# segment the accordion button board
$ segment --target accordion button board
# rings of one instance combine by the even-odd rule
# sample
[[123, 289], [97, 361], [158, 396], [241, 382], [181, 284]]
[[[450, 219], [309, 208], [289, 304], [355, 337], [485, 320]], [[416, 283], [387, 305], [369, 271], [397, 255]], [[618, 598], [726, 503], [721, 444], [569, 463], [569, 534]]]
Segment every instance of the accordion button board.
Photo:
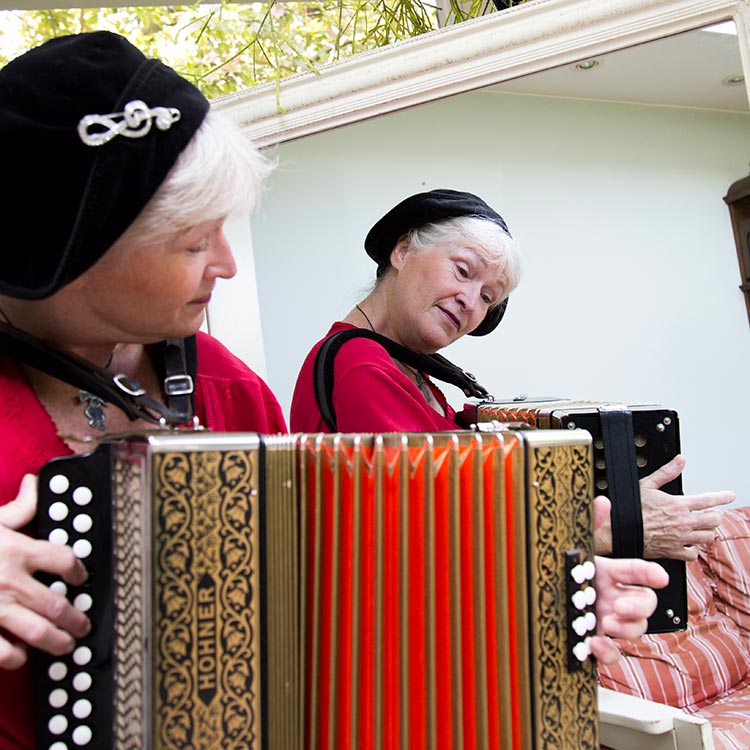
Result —
[[41, 472], [36, 535], [73, 546], [91, 574], [82, 588], [44, 579], [91, 616], [92, 630], [66, 658], [35, 653], [38, 750], [314, 750], [326, 748], [484, 748], [495, 750], [598, 750], [595, 670], [588, 645], [597, 625], [592, 523], [591, 438], [587, 431], [542, 431], [496, 433], [265, 436], [252, 434], [170, 433], [105, 444], [88, 455], [52, 460]]
[[[459, 418], [463, 424], [476, 424], [484, 428], [528, 425], [537, 429], [587, 430], [593, 437], [593, 474], [596, 494], [608, 495], [613, 504], [613, 536], [617, 529], [615, 524], [618, 499], [614, 480], [622, 475], [622, 469], [632, 470], [633, 478], [631, 492], [635, 495], [640, 512], [640, 500], [637, 480], [650, 474], [680, 453], [679, 418], [677, 412], [659, 405], [649, 404], [524, 398], [510, 401], [485, 401], [467, 403]], [[670, 583], [666, 588], [657, 591], [657, 607], [648, 624], [648, 633], [673, 632], [686, 629], [688, 615], [686, 570], [684, 561], [660, 558], [656, 560], [669, 573]], [[624, 414], [633, 426], [628, 438], [632, 443], [619, 452], [608, 452], [603, 427], [606, 414], [617, 412]], [[635, 467], [611, 466], [613, 455], [620, 457], [627, 454], [632, 456]], [[682, 494], [682, 483], [679, 477], [661, 488], [665, 493]], [[626, 546], [632, 538], [619, 539], [628, 550], [622, 556], [637, 556]], [[629, 527], [626, 536], [633, 537]], [[640, 531], [642, 551], [642, 525]]]

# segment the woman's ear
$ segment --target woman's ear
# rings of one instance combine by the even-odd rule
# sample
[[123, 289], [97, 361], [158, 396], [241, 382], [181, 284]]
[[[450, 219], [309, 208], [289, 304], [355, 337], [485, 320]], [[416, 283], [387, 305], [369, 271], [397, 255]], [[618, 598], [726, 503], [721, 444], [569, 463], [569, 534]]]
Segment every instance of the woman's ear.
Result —
[[390, 258], [391, 266], [399, 270], [403, 264], [404, 259], [409, 252], [411, 248], [409, 235], [405, 233], [398, 241], [391, 253]]

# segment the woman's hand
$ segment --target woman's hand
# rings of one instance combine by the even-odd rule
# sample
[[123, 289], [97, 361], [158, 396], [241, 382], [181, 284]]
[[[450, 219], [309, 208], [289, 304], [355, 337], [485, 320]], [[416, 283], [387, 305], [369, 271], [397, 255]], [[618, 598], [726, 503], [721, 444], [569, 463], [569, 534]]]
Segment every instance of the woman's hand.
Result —
[[[685, 466], [685, 457], [679, 455], [639, 482], [640, 488], [644, 543], [644, 558], [669, 558], [690, 561], [697, 559], [699, 545], [709, 543], [715, 538], [716, 530], [722, 519], [722, 511], [716, 507], [733, 502], [736, 496], [730, 491], [712, 492], [689, 496], [668, 494], [659, 488], [680, 476]], [[612, 550], [611, 519], [608, 518], [597, 531], [595, 537], [597, 553], [610, 554]]]
[[[597, 620], [597, 635], [592, 638], [590, 645], [592, 654], [604, 664], [614, 663], [620, 656], [619, 650], [606, 636], [630, 639], [639, 637], [646, 631], [648, 618], [655, 611], [657, 600], [653, 588], [663, 588], [669, 583], [669, 576], [658, 563], [635, 559], [615, 559], [596, 556], [595, 560], [596, 568], [597, 598], [596, 608]], [[594, 529], [609, 515], [610, 505], [606, 498], [598, 497], [594, 499]]]
[[87, 578], [85, 567], [75, 556], [71, 548], [33, 539], [19, 531], [31, 521], [36, 511], [37, 493], [36, 477], [26, 474], [14, 501], [0, 507], [0, 669], [17, 669], [27, 660], [27, 644], [59, 656], [72, 650], [76, 639], [85, 636], [90, 630], [90, 621], [63, 596], [52, 591], [33, 577], [37, 570], [55, 574], [73, 586], [81, 585]]

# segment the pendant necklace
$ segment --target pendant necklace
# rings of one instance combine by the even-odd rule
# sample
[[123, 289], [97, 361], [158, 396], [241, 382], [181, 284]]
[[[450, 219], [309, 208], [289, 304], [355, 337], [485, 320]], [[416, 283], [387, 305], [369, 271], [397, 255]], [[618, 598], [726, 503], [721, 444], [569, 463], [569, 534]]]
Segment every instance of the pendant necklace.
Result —
[[[81, 389], [78, 396], [78, 402], [84, 405], [84, 414], [88, 421], [90, 427], [103, 431], [106, 429], [106, 414], [104, 410], [106, 402], [99, 397], [85, 390]], [[104, 369], [108, 369], [111, 365], [116, 347], [115, 345], [104, 366]], [[11, 326], [15, 328], [14, 324], [10, 320], [4, 310], [0, 309], [0, 314], [5, 321]]]
[[[84, 414], [88, 421], [88, 425], [93, 428], [102, 431], [106, 431], [106, 413], [104, 410], [107, 404], [104, 400], [88, 391], [81, 389], [78, 396], [79, 403], [84, 405]], [[113, 349], [103, 367], [104, 369], [108, 369], [112, 362], [115, 349]]]

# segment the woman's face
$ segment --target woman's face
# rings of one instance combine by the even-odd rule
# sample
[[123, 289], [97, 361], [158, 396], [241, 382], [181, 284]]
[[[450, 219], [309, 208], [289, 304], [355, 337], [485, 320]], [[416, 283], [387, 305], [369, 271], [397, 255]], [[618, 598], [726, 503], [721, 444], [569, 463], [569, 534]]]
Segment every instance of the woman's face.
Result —
[[123, 237], [89, 270], [65, 288], [73, 293], [67, 302], [80, 308], [93, 324], [114, 334], [113, 341], [148, 343], [170, 337], [182, 337], [193, 334], [201, 325], [217, 278], [231, 278], [236, 272], [236, 265], [223, 231], [224, 219], [202, 223], [163, 242], [148, 244], [137, 244]]
[[502, 298], [505, 285], [504, 275], [498, 265], [487, 263], [474, 248], [465, 246], [451, 247], [440, 245], [417, 251], [405, 239], [396, 246], [391, 256], [391, 263], [397, 271], [391, 290], [388, 307], [388, 327], [401, 343], [416, 351], [432, 353], [443, 348], [474, 329], [481, 323], [490, 307]]

